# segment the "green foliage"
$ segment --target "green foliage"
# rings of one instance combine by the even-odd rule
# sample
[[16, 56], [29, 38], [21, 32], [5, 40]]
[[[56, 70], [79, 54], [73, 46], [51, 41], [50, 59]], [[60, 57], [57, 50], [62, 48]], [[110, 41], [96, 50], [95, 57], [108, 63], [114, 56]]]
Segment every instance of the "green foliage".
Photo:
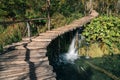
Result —
[[46, 0], [33, 0], [29, 1], [31, 0], [26, 0], [26, 3], [25, 1], [27, 8], [26, 6], [25, 13], [25, 17], [28, 18], [33, 18], [46, 17], [46, 10], [47, 12], [46, 5]]
[[104, 14], [111, 15], [111, 14], [116, 15], [118, 14], [118, 11], [120, 14], [119, 10], [120, 11], [117, 7], [119, 5], [118, 2], [120, 0], [94, 0], [93, 5], [95, 10], [96, 9], [100, 14]]
[[35, 18], [40, 16], [43, 15], [45, 16], [46, 15], [44, 11], [42, 10], [43, 6], [43, 3], [45, 6], [45, 1], [37, 0], [1, 0], [0, 3], [0, 17], [2, 17], [8, 19], [6, 18], [15, 19], [20, 19], [31, 18]]
[[104, 16], [100, 16], [102, 17], [99, 17], [93, 20], [93, 22], [92, 20], [90, 24], [86, 25], [84, 30], [82, 34], [87, 37], [86, 38], [86, 39], [89, 43], [98, 41], [101, 42], [105, 43], [106, 44], [111, 48], [112, 48], [113, 44], [117, 44], [120, 43], [120, 19], [116, 17], [110, 16], [111, 17]]
[[81, 0], [51, 0], [51, 15], [52, 15], [56, 12], [57, 12], [63, 15], [68, 17], [69, 16], [73, 13], [75, 13], [77, 10], [77, 12], [82, 13], [84, 12], [84, 8], [83, 5], [84, 5]]
[[0, 55], [1, 53], [2, 51], [3, 53], [3, 47], [0, 43]]
[[0, 35], [4, 30], [4, 28], [1, 24], [0, 27]]
[[[42, 17], [46, 17], [47, 11], [46, 4], [46, 0], [0, 0], [0, 17], [2, 17], [4, 19], [12, 18], [13, 19], [20, 19], [33, 18]], [[71, 14], [76, 12], [76, 11], [80, 13], [85, 13], [87, 5], [89, 2], [89, 0], [51, 0], [50, 11], [51, 16], [55, 13], [57, 12], [63, 15], [63, 16], [67, 16], [67, 17], [71, 16]], [[101, 13], [101, 14], [105, 14], [109, 12], [111, 15], [111, 13], [116, 14], [119, 12], [119, 11], [118, 7], [119, 8], [118, 4], [119, 6], [119, 1], [117, 0], [95, 0], [91, 3], [93, 4], [93, 9], [95, 9]]]
[[3, 50], [3, 46], [10, 44], [14, 42], [20, 41], [22, 38], [21, 32], [18, 26], [10, 26], [6, 28], [0, 35], [0, 52], [4, 51]]
[[0, 3], [1, 4], [2, 4], [0, 7], [0, 18], [2, 16], [3, 17], [4, 16], [6, 18], [18, 18], [19, 16], [19, 18], [24, 16], [25, 12], [25, 9], [26, 5], [24, 1], [26, 0], [1, 0]]
[[68, 24], [72, 22], [73, 20], [81, 18], [83, 15], [82, 13], [76, 12], [74, 13], [72, 13], [69, 17], [65, 18], [67, 19], [66, 22]]
[[120, 55], [114, 55], [112, 56], [105, 56], [101, 58], [96, 58], [91, 60], [90, 62], [108, 71], [109, 72], [110, 72], [115, 75], [119, 77], [120, 71], [119, 67], [120, 65]]
[[68, 24], [74, 20], [82, 17], [83, 15], [80, 13], [79, 12], [71, 13], [71, 15], [67, 16], [67, 17], [57, 12], [53, 14], [51, 22], [51, 27], [54, 28], [60, 27], [65, 25]]

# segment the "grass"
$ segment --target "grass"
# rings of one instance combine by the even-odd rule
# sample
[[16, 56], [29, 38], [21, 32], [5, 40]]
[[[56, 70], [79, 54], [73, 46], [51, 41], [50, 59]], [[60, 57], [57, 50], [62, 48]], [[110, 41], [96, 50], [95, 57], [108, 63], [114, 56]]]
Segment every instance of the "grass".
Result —
[[5, 31], [1, 32], [0, 37], [0, 51], [2, 54], [3, 48], [4, 46], [10, 44], [14, 42], [20, 41], [22, 39], [21, 32], [18, 26], [11, 25], [9, 26], [5, 29], [3, 30]]
[[[99, 43], [94, 43], [90, 45], [88, 50], [86, 50], [86, 46], [85, 45], [79, 49], [80, 54], [81, 56], [85, 56], [87, 52], [88, 54], [89, 52], [89, 56], [92, 58], [105, 56], [103, 55], [110, 55], [109, 52], [110, 54], [109, 49], [109, 47], [107, 45]], [[115, 54], [120, 54], [120, 50], [115, 46], [114, 45], [112, 49], [114, 53]]]

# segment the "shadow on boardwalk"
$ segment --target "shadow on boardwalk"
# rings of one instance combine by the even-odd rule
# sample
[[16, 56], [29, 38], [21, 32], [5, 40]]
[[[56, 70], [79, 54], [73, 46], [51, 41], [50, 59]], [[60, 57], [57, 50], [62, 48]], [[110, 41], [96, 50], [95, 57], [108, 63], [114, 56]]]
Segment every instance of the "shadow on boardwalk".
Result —
[[30, 59], [30, 50], [26, 47], [27, 45], [27, 44], [24, 46], [26, 50], [25, 58], [24, 62], [25, 60], [29, 65], [29, 76], [30, 80], [37, 80], [36, 74], [35, 71], [36, 70], [34, 62], [31, 62]]

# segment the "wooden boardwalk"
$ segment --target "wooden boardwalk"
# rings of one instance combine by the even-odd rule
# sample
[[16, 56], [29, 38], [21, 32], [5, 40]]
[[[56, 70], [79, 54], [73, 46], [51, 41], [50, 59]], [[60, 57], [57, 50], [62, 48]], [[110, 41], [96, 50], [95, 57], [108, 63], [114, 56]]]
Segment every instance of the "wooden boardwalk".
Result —
[[98, 12], [97, 14], [94, 10], [90, 15], [84, 17], [78, 20], [73, 21], [71, 24], [51, 30], [44, 33], [39, 34], [39, 36], [32, 38], [32, 41], [30, 42], [26, 40], [20, 41], [22, 42], [14, 43], [12, 44], [14, 45], [10, 45], [14, 50], [4, 53], [6, 54], [0, 55], [0, 80], [56, 80], [56, 75], [53, 71], [53, 69], [51, 65], [49, 65], [49, 61], [47, 56], [46, 55], [47, 49], [46, 49], [47, 47], [50, 43], [53, 40], [57, 37], [67, 32], [72, 31], [80, 27], [89, 22], [91, 22], [89, 21], [97, 16], [98, 16]]

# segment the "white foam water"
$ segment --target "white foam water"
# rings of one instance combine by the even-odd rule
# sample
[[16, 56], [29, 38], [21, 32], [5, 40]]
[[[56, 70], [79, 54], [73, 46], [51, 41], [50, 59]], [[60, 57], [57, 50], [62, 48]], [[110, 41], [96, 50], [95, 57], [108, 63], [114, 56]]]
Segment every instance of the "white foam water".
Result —
[[76, 50], [75, 41], [76, 41], [75, 38], [76, 37], [74, 37], [71, 44], [70, 45], [69, 49], [67, 53], [65, 55], [66, 60], [69, 61], [73, 62], [74, 60], [78, 59], [79, 55], [78, 56], [78, 51]]
[[79, 58], [78, 52], [75, 45], [76, 40], [75, 37], [74, 37], [69, 47], [68, 52], [64, 54], [59, 56], [59, 60], [60, 62], [69, 63], [74, 63], [75, 60]]

